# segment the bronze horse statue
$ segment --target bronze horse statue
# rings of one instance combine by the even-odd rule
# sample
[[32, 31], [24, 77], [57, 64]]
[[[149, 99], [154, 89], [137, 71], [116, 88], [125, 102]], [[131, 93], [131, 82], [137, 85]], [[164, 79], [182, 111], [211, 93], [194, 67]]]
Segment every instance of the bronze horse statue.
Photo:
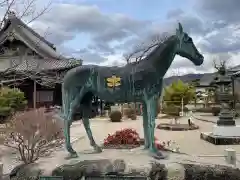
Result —
[[70, 126], [74, 119], [74, 114], [80, 109], [82, 115], [81, 118], [91, 145], [98, 152], [102, 152], [101, 148], [95, 141], [89, 123], [89, 117], [91, 113], [91, 102], [94, 95], [98, 96], [101, 99], [110, 102], [124, 103], [127, 102], [141, 102], [143, 105], [143, 122], [145, 149], [148, 149], [151, 154], [158, 158], [163, 158], [162, 154], [155, 146], [154, 142], [155, 120], [157, 113], [157, 103], [162, 91], [163, 79], [164, 76], [173, 61], [176, 54], [186, 58], [193, 62], [196, 66], [200, 66], [204, 62], [204, 57], [199, 52], [195, 46], [191, 37], [183, 31], [182, 25], [179, 23], [176, 34], [169, 36], [165, 41], [160, 43], [142, 60], [136, 63], [131, 63], [121, 67], [106, 67], [94, 65], [85, 65], [74, 68], [67, 72], [64, 78], [62, 86], [62, 108], [61, 117], [64, 121], [64, 129], [66, 148], [70, 155], [70, 157], [77, 157], [77, 153], [72, 147], [70, 140]]

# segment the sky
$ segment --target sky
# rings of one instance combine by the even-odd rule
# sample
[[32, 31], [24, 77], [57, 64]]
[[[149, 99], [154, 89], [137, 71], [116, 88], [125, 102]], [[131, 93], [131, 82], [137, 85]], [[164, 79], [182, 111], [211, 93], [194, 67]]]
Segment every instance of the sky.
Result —
[[[126, 61], [124, 57], [145, 42], [151, 37], [166, 32], [174, 32], [178, 22], [182, 22], [183, 30], [191, 36], [196, 46], [205, 58], [204, 64], [199, 67], [194, 66], [189, 60], [176, 56], [173, 63], [168, 71], [167, 76], [191, 73], [213, 72], [213, 61], [227, 60], [229, 66], [240, 65], [240, 10], [240, 0], [140, 0], [53, 0], [49, 11], [29, 25], [35, 30], [46, 37], [45, 38], [56, 45], [58, 51], [64, 55], [82, 59], [84, 64], [94, 64], [111, 66], [116, 65], [124, 65]], [[49, 2], [48, 0], [39, 0], [36, 11]]]

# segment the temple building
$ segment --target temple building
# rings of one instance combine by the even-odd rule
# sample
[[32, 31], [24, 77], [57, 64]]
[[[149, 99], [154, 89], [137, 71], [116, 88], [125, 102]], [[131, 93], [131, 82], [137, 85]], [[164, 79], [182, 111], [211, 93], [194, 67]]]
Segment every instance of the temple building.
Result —
[[34, 107], [54, 105], [61, 105], [61, 84], [64, 73], [70, 69], [82, 65], [82, 60], [78, 60], [73, 58], [67, 58], [58, 53], [54, 45], [41, 36], [23, 22], [23, 21], [16, 17], [14, 13], [9, 13], [8, 17], [5, 19], [3, 27], [0, 31], [0, 85], [5, 86], [16, 87], [22, 90], [27, 98], [29, 107]]

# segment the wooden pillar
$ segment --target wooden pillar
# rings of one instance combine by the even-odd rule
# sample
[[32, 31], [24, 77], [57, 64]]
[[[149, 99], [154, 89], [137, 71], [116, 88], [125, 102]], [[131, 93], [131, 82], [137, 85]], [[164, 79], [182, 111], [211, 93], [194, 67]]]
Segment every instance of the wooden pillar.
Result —
[[34, 78], [33, 83], [34, 83], [33, 86], [34, 86], [33, 89], [33, 108], [36, 109], [36, 84], [37, 86], [36, 81]]
[[236, 106], [235, 93], [235, 78], [237, 78], [232, 76], [231, 80], [232, 78], [232, 88], [233, 102], [233, 107], [236, 111]]

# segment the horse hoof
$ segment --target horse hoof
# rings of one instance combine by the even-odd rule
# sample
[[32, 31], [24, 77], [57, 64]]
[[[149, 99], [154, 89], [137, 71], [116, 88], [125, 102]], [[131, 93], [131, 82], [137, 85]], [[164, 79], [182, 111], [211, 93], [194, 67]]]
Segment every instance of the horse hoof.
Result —
[[150, 154], [153, 158], [158, 160], [162, 159], [166, 159], [167, 157], [167, 156], [163, 154], [163, 153], [158, 150], [153, 149], [155, 150], [150, 150]]
[[142, 149], [147, 150], [149, 149], [149, 146], [143, 146], [145, 147]]
[[167, 157], [166, 155], [153, 153], [150, 155], [155, 159], [159, 160], [164, 159], [168, 158]]
[[101, 153], [102, 152], [102, 148], [98, 146], [95, 146], [94, 149], [96, 153]]
[[78, 156], [76, 152], [72, 153], [71, 153], [66, 157], [65, 158], [66, 160], [71, 159], [79, 157]]

